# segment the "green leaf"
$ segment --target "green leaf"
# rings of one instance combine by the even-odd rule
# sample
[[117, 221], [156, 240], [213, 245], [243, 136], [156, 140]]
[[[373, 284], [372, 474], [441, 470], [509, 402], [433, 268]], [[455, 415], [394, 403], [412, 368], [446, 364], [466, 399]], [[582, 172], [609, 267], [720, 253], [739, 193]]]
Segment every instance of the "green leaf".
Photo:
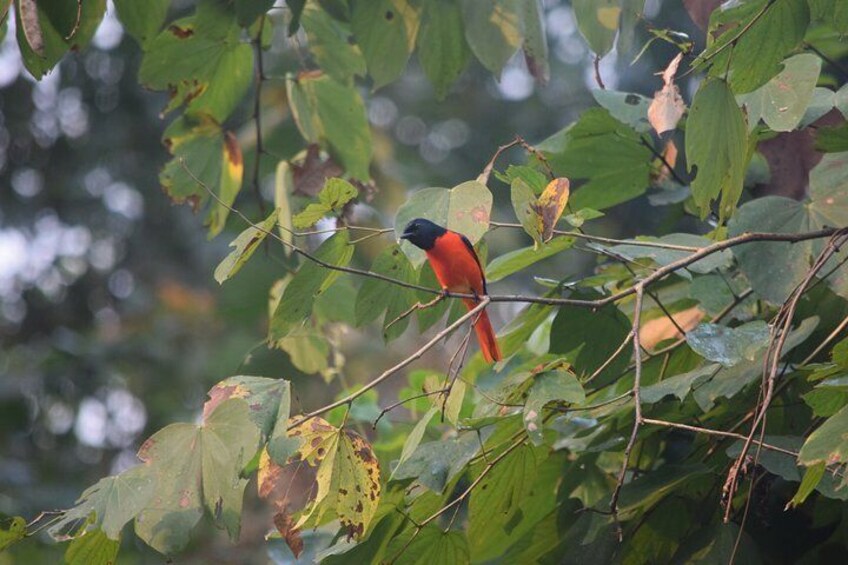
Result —
[[[774, 304], [782, 304], [796, 286], [804, 277], [808, 268], [813, 245], [809, 242], [753, 242], [734, 247], [733, 252], [740, 264], [741, 268], [757, 295]], [[783, 233], [800, 233], [813, 229], [806, 207], [797, 201], [783, 197], [769, 196], [748, 202], [739, 209], [737, 214], [728, 225], [728, 232], [731, 238], [746, 232], [757, 231]]]
[[93, 36], [103, 17], [106, 7], [106, 0], [92, 0], [80, 3], [74, 2], [53, 2], [29, 0], [23, 1], [17, 0], [15, 4], [15, 20], [23, 25], [16, 25], [17, 41], [24, 65], [35, 79], [40, 79], [54, 67], [68, 51], [81, 51], [88, 43]]
[[486, 69], [498, 76], [506, 63], [524, 42], [524, 27], [522, 4], [523, 0], [494, 0], [483, 2], [475, 0], [460, 0], [462, 11], [462, 18], [465, 28], [465, 36], [473, 53]]
[[759, 320], [747, 323], [735, 328], [709, 323], [702, 323], [692, 330], [686, 333], [686, 341], [695, 352], [710, 361], [717, 362], [726, 367], [730, 367], [745, 359], [753, 361], [758, 353], [766, 346], [769, 340], [769, 329], [767, 324], [763, 321]]
[[315, 1], [306, 3], [302, 13], [300, 21], [306, 33], [309, 49], [318, 65], [331, 77], [340, 83], [350, 84], [355, 76], [364, 76], [366, 72], [366, 63], [359, 46], [352, 41], [353, 37], [349, 25], [334, 18], [319, 6]]
[[109, 537], [101, 530], [88, 531], [83, 535], [74, 539], [67, 548], [64, 558], [67, 565], [114, 565], [120, 548], [120, 541]]
[[250, 258], [274, 226], [278, 217], [278, 213], [275, 209], [261, 224], [249, 227], [245, 230], [230, 243], [230, 247], [235, 248], [217, 266], [214, 273], [215, 280], [221, 284], [236, 274]]
[[0, 553], [7, 548], [25, 538], [27, 531], [27, 524], [24, 518], [17, 516], [2, 521], [0, 524]]
[[543, 450], [538, 450], [528, 445], [523, 445], [512, 452], [503, 459], [488, 473], [471, 493], [469, 500], [468, 536], [470, 541], [470, 548], [476, 562], [482, 562], [500, 556], [492, 551], [507, 534], [507, 527], [521, 517], [522, 503], [530, 496], [535, 486], [538, 466], [544, 459]]
[[239, 29], [234, 20], [215, 21], [219, 25], [224, 24], [225, 36], [219, 32], [210, 37], [194, 18], [184, 18], [171, 24], [149, 43], [139, 71], [139, 81], [143, 85], [154, 90], [169, 90], [173, 94], [165, 111], [169, 112], [184, 104], [187, 108], [187, 114], [195, 117], [206, 115], [221, 123], [231, 114], [242, 100], [250, 85], [253, 77], [254, 55], [251, 46], [239, 41]]
[[832, 26], [839, 34], [844, 36], [848, 31], [848, 5], [838, 0], [809, 0], [811, 20], [818, 21]]
[[418, 4], [407, 0], [359, 0], [352, 3], [351, 18], [351, 25], [366, 61], [369, 73], [374, 80], [374, 88], [376, 89], [396, 80], [403, 72], [415, 43], [420, 17]]
[[[735, 94], [751, 92], [767, 82], [781, 70], [780, 64], [803, 40], [809, 21], [809, 11], [807, 2], [795, 0], [772, 0], [747, 3], [737, 9], [742, 19], [730, 21], [725, 30], [699, 57], [694, 64], [696, 68], [702, 65], [707, 59], [711, 59], [710, 74], [715, 77], [729, 74], [729, 84]], [[735, 12], [727, 11], [725, 17], [729, 20]], [[731, 41], [735, 44], [723, 47]]]
[[645, 133], [651, 131], [651, 125], [648, 119], [648, 109], [651, 103], [650, 99], [639, 94], [601, 89], [593, 89], [592, 94], [596, 101], [611, 114], [613, 118], [632, 127], [636, 132]]
[[[449, 229], [465, 235], [473, 245], [477, 243], [488, 230], [492, 203], [492, 194], [486, 186], [477, 181], [468, 181], [458, 185], [451, 189], [433, 187], [416, 191], [398, 210], [395, 222], [395, 230], [399, 238], [408, 222], [416, 218], [425, 218]], [[415, 267], [421, 266], [425, 259], [425, 253], [405, 240], [401, 244], [401, 248]]]
[[274, 4], [274, 0], [235, 0], [235, 11], [238, 23], [244, 27], [249, 27], [261, 16], [265, 14]]
[[822, 463], [829, 465], [848, 463], [848, 405], [828, 419], [818, 428], [809, 435], [801, 449], [798, 458], [799, 463], [806, 466], [810, 466]]
[[761, 117], [773, 131], [790, 131], [798, 127], [804, 117], [812, 100], [822, 63], [820, 58], [812, 54], [802, 54], [791, 57], [784, 62], [784, 69], [761, 87], [753, 92], [739, 97], [739, 102], [747, 106], [749, 127], [754, 127]]
[[165, 20], [171, 0], [150, 0], [142, 3], [135, 0], [114, 0], [118, 16], [125, 29], [139, 42], [144, 50], [158, 34]]
[[[757, 462], [769, 472], [779, 476], [788, 481], [797, 482], [802, 479], [796, 462], [793, 456], [771, 450], [763, 449], [758, 454]], [[798, 449], [800, 442], [799, 438], [792, 436], [776, 436], [764, 435], [763, 442], [785, 449], [793, 451]], [[727, 456], [734, 459], [740, 457], [745, 440], [738, 440], [726, 450]], [[756, 447], [752, 446], [748, 453], [756, 452]]]
[[[270, 322], [269, 339], [275, 341], [290, 335], [297, 329], [311, 316], [314, 302], [317, 297], [330, 287], [339, 275], [339, 271], [328, 269], [310, 260], [306, 260], [287, 286], [275, 310]], [[336, 233], [321, 244], [314, 254], [317, 259], [335, 266], [347, 266], [353, 254], [354, 246], [350, 245], [347, 230]]]
[[618, 28], [621, 11], [621, 0], [573, 0], [572, 4], [579, 31], [583, 35], [592, 51], [603, 57], [612, 47]]
[[[412, 290], [373, 278], [366, 278], [357, 294], [355, 308], [356, 325], [361, 326], [375, 320], [385, 312], [384, 325], [384, 338], [389, 341], [401, 335], [408, 326], [409, 316], [387, 328], [386, 326], [411, 307], [416, 301], [416, 295]], [[370, 271], [413, 284], [417, 283], [417, 274], [404, 253], [396, 243], [382, 250], [374, 262]]]
[[831, 127], [821, 127], [817, 129], [815, 133], [816, 141], [815, 147], [818, 151], [830, 153], [848, 151], [848, 127], [844, 125]]
[[[744, 360], [729, 368], [722, 368], [715, 373], [712, 378], [699, 383], [698, 387], [694, 389], [693, 395], [700, 408], [705, 412], [710, 411], [720, 397], [730, 398], [743, 390], [754, 381], [758, 382], [762, 378], [764, 353], [762, 353], [753, 361]], [[791, 330], [784, 344], [782, 355], [786, 355], [810, 336], [818, 325], [819, 319], [814, 316], [805, 319], [793, 330]]]
[[[419, 332], [424, 332], [444, 317], [445, 313], [451, 305], [449, 300], [441, 300], [433, 306], [425, 309], [419, 309], [417, 313], [418, 326]], [[421, 266], [417, 285], [440, 291], [441, 287], [428, 261]], [[416, 293], [417, 300], [423, 304], [433, 300], [435, 298], [434, 294], [421, 291]]]
[[458, 3], [452, 0], [430, 0], [423, 5], [419, 32], [417, 38], [417, 47], [418, 59], [425, 74], [434, 87], [437, 99], [443, 99], [447, 94], [451, 86], [460, 75], [467, 64], [471, 53], [465, 38], [460, 8]]
[[139, 458], [147, 464], [156, 485], [156, 495], [136, 517], [135, 533], [149, 545], [160, 552], [169, 555], [181, 550], [188, 543], [190, 532], [203, 514], [204, 505], [218, 525], [225, 527], [234, 541], [239, 535], [243, 493], [248, 480], [239, 478], [241, 470], [257, 450], [261, 433], [250, 418], [250, 411], [246, 402], [238, 398], [229, 398], [217, 406], [201, 425], [189, 424], [172, 424], [159, 431], [146, 441], [139, 450]]
[[437, 493], [443, 492], [447, 484], [460, 473], [464, 471], [467, 464], [477, 453], [480, 447], [480, 438], [474, 433], [464, 433], [457, 437], [420, 444], [416, 450], [403, 463], [396, 466], [392, 475], [391, 480], [417, 479], [423, 486]]
[[[209, 236], [213, 237], [222, 231], [232, 205], [241, 185], [243, 170], [242, 154], [235, 137], [231, 132], [223, 132], [216, 123], [206, 120], [195, 124], [183, 117], [172, 123], [165, 131], [162, 140], [174, 157], [164, 168], [160, 174], [160, 182], [164, 190], [175, 203], [189, 203], [196, 212], [209, 202], [205, 223], [209, 227]], [[216, 193], [217, 198], [211, 198], [210, 192]]]
[[397, 565], [428, 565], [439, 564], [466, 565], [470, 564], [468, 544], [465, 534], [460, 531], [453, 531], [445, 532], [439, 527], [435, 525], [429, 525], [424, 527], [410, 543], [409, 541], [411, 533], [395, 538], [390, 544], [386, 555], [399, 555], [393, 562]]
[[573, 195], [570, 201], [573, 209], [591, 208], [597, 210], [602, 210], [633, 199], [643, 194], [649, 185], [653, 156], [649, 148], [642, 144], [640, 136], [630, 127], [613, 118], [606, 109], [592, 108], [583, 113], [580, 120], [537, 145], [548, 160], [556, 175], [569, 178], [573, 183], [581, 179], [587, 180]]
[[275, 179], [274, 204], [277, 211], [277, 224], [279, 228], [279, 237], [284, 242], [283, 249], [287, 257], [290, 257], [292, 253], [291, 245], [294, 238], [290, 198], [294, 188], [294, 182], [290, 164], [286, 161], [280, 161], [277, 166], [275, 173]]
[[689, 286], [689, 296], [699, 302], [700, 306], [711, 316], [717, 315], [721, 312], [730, 304], [734, 301], [733, 289], [726, 284], [720, 275], [714, 275], [702, 276], [694, 278]]
[[571, 225], [576, 228], [580, 228], [585, 222], [605, 216], [602, 212], [589, 208], [583, 208], [574, 213], [565, 216], [565, 220]]
[[542, 236], [538, 219], [538, 215], [535, 208], [537, 201], [536, 194], [529, 184], [519, 177], [512, 180], [510, 193], [511, 197], [511, 201], [517, 218], [526, 232], [534, 241], [534, 247], [538, 247], [542, 242]]
[[[157, 488], [156, 483], [146, 465], [138, 465], [115, 476], [105, 477], [82, 493], [75, 506], [63, 514], [61, 518], [48, 530], [53, 539], [62, 540], [75, 537], [92, 529], [102, 531], [110, 540], [119, 540], [123, 526], [139, 514], [152, 500]], [[88, 520], [93, 514], [94, 520]]]
[[651, 404], [656, 403], [671, 395], [675, 396], [678, 400], [683, 401], [694, 388], [698, 386], [712, 375], [719, 369], [719, 365], [713, 364], [709, 364], [687, 372], [670, 377], [650, 386], [643, 387], [640, 396], [642, 403]]
[[288, 354], [293, 365], [299, 370], [307, 374], [323, 373], [328, 367], [328, 358], [330, 354], [330, 345], [325, 337], [316, 329], [305, 327], [295, 330], [287, 336], [276, 341], [274, 345]]
[[575, 239], [569, 236], [559, 236], [539, 247], [528, 247], [512, 251], [498, 257], [489, 263], [486, 269], [486, 278], [489, 283], [498, 281], [524, 269], [540, 261], [573, 247]]
[[358, 195], [358, 190], [345, 180], [338, 178], [330, 178], [318, 195], [318, 202], [309, 204], [306, 209], [296, 215], [292, 219], [294, 227], [300, 229], [309, 228], [326, 215], [331, 214], [340, 215], [345, 205]]
[[553, 370], [544, 372], [535, 376], [532, 384], [529, 390], [523, 411], [523, 421], [529, 437], [533, 443], [538, 446], [542, 444], [543, 408], [548, 402], [561, 401], [572, 404], [582, 404], [585, 400], [585, 393], [583, 388], [572, 373], [564, 370]]
[[523, 49], [526, 66], [531, 75], [541, 84], [546, 84], [550, 78], [550, 65], [548, 59], [548, 48], [545, 30], [545, 12], [543, 0], [522, 0], [523, 9], [524, 35]]
[[826, 466], [824, 462], [821, 462], [812, 466], [808, 467], [805, 471], [799, 487], [795, 494], [787, 506], [790, 507], [796, 507], [801, 505], [817, 487], [825, 474]]
[[703, 219], [710, 211], [710, 203], [721, 195], [719, 215], [722, 220], [731, 216], [741, 195], [748, 156], [747, 131], [744, 116], [727, 84], [720, 79], [708, 79], [703, 83], [694, 97], [686, 127], [685, 149], [688, 160], [688, 170], [697, 174], [691, 186], [693, 196]]
[[204, 420], [209, 417], [218, 405], [231, 398], [239, 398], [244, 400], [250, 408], [250, 418], [261, 432], [263, 437], [267, 437], [275, 429], [281, 413], [285, 413], [284, 419], [288, 418], [288, 413], [290, 401], [290, 384], [286, 380], [252, 376], [239, 376], [230, 377], [218, 383], [208, 391], [209, 400], [204, 404], [203, 413]]
[[652, 507], [693, 478], [709, 473], [709, 469], [704, 464], [699, 463], [691, 465], [682, 465], [667, 464], [628, 483], [622, 488], [619, 503], [619, 514], [624, 519], [628, 519], [639, 510], [646, 510]]
[[815, 415], [819, 417], [831, 417], [848, 404], [848, 391], [830, 388], [817, 388], [801, 396], [803, 400], [812, 410]]
[[[574, 370], [581, 376], [590, 375], [602, 365], [620, 345], [631, 329], [631, 324], [625, 315], [614, 305], [607, 305], [595, 311], [590, 309], [568, 306], [560, 307], [551, 327], [550, 340], [550, 352], [564, 355], [573, 365]], [[627, 365], [631, 357], [629, 352], [625, 351], [617, 357], [601, 375], [602, 380], [607, 376], [618, 375]]]
[[[427, 426], [435, 414], [439, 412], [438, 407], [431, 407], [421, 418], [416, 424], [412, 430], [407, 436], [397, 463], [396, 469], [409, 459], [416, 450], [422, 439], [426, 430]], [[394, 474], [388, 480], [393, 480]]]
[[286, 82], [288, 97], [297, 126], [307, 141], [320, 143], [346, 170], [349, 175], [360, 180], [368, 180], [372, 149], [371, 135], [362, 98], [354, 86], [340, 83], [321, 73], [303, 73], [296, 78], [289, 77]]

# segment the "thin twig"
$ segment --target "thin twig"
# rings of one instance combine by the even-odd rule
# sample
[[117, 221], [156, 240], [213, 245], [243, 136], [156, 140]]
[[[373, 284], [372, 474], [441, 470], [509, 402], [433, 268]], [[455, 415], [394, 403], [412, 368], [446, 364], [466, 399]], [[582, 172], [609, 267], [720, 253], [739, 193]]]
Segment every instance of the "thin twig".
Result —
[[288, 426], [287, 430], [293, 429], [307, 421], [340, 406], [348, 405], [367, 391], [372, 389], [420, 357], [435, 346], [441, 340], [485, 308], [490, 302], [489, 297], [483, 296], [478, 304], [464, 315], [441, 331], [423, 346], [411, 355], [387, 370], [358, 390], [334, 402], [310, 412], [304, 415]]
[[595, 77], [596, 82], [601, 90], [605, 90], [606, 88], [601, 76], [600, 67], [600, 63], [601, 59], [600, 55], [596, 54], [594, 58], [593, 62]]
[[619, 541], [623, 541], [623, 533], [618, 520], [618, 502], [629, 465], [630, 455], [636, 441], [639, 427], [642, 423], [641, 398], [641, 383], [642, 367], [640, 338], [639, 334], [644, 290], [643, 282], [639, 282], [635, 288], [636, 296], [633, 321], [631, 332], [632, 336], [634, 355], [636, 361], [633, 386], [631, 391], [635, 405], [635, 415], [630, 437], [624, 451], [623, 461], [610, 502], [609, 511], [617, 526]]
[[[570, 306], [596, 309], [615, 302], [635, 294], [637, 286], [645, 287], [664, 278], [673, 273], [715, 253], [749, 242], [785, 242], [794, 243], [848, 233], [848, 228], [829, 228], [797, 234], [781, 233], [750, 232], [704, 247], [689, 255], [662, 267], [638, 283], [626, 289], [597, 300], [588, 300], [518, 295], [487, 295], [490, 302], [524, 303], [541, 304], [555, 306]], [[446, 292], [442, 290], [422, 286], [369, 271], [328, 263], [292, 243], [286, 241], [273, 231], [265, 229], [251, 221], [240, 211], [225, 203], [187, 167], [184, 159], [180, 158], [180, 163], [194, 181], [204, 188], [218, 203], [237, 215], [250, 226], [275, 239], [305, 258], [325, 268], [341, 272], [378, 279], [398, 286], [432, 294], [444, 294], [451, 298], [466, 298], [477, 299], [476, 295], [468, 293]], [[578, 234], [567, 232], [578, 238]]]
[[[668, 427], [690, 431], [703, 434], [742, 440], [745, 441], [748, 437], [742, 434], [684, 424], [662, 420], [647, 418], [643, 418], [642, 423], [647, 424]], [[767, 443], [755, 440], [754, 443], [772, 451], [783, 453], [797, 458], [798, 454], [797, 452]]]

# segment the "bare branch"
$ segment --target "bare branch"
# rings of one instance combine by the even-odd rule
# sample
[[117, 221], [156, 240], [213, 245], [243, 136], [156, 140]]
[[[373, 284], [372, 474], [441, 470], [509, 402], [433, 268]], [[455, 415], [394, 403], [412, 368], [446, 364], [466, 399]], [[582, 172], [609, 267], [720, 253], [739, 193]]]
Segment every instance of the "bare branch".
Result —
[[636, 296], [633, 321], [631, 332], [635, 359], [635, 366], [634, 381], [631, 393], [634, 399], [635, 407], [634, 421], [629, 439], [624, 451], [623, 461], [610, 502], [609, 508], [618, 529], [619, 541], [623, 541], [623, 534], [618, 519], [618, 502], [621, 490], [625, 481], [627, 470], [629, 466], [630, 454], [636, 442], [638, 430], [643, 421], [641, 407], [641, 386], [642, 364], [640, 339], [639, 335], [644, 288], [643, 283], [637, 283], [635, 288]]

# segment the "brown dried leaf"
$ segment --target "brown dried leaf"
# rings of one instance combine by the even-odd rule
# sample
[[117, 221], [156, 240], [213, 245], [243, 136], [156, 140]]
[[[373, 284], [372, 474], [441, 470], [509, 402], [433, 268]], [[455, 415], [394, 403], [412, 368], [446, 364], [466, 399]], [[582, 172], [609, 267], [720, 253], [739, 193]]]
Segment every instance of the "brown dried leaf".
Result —
[[327, 179], [339, 176], [345, 171], [329, 157], [322, 159], [320, 148], [317, 144], [309, 144], [306, 155], [302, 163], [291, 163], [294, 186], [293, 193], [311, 197], [315, 197], [325, 185]]
[[294, 555], [297, 560], [304, 549], [304, 544], [300, 534], [300, 529], [294, 527], [294, 521], [288, 513], [284, 512], [279, 512], [274, 515], [274, 524], [277, 529]]
[[662, 74], [664, 83], [663, 89], [656, 92], [648, 111], [648, 119], [655, 131], [659, 134], [675, 129], [686, 108], [678, 88], [674, 83], [674, 78], [683, 55], [682, 51], [672, 60]]
[[553, 180], [548, 184], [536, 202], [532, 207], [538, 217], [539, 231], [542, 237], [543, 242], [549, 241], [553, 235], [553, 231], [567, 204], [570, 192], [570, 183], [567, 178], [561, 177]]

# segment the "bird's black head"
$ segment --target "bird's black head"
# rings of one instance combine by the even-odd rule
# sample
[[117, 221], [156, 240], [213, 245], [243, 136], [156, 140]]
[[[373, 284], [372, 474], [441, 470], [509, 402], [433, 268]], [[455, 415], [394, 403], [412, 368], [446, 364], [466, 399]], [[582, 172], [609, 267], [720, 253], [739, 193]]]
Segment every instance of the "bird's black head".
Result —
[[411, 221], [407, 224], [400, 239], [405, 239], [417, 247], [426, 251], [433, 248], [436, 239], [446, 233], [446, 229], [426, 219], [418, 218]]

